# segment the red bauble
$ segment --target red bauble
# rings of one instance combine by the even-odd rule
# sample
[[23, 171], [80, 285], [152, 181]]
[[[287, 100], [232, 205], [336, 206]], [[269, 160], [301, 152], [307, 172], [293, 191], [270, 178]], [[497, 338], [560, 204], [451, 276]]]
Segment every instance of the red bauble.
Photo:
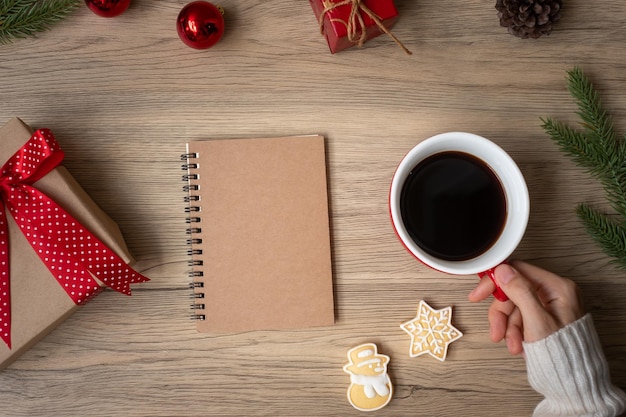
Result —
[[179, 36], [184, 43], [192, 48], [201, 49], [210, 48], [219, 41], [223, 34], [224, 30], [224, 26], [223, 11], [211, 3], [204, 1], [195, 1], [188, 4], [181, 9], [177, 19], [177, 31]]
[[85, 0], [86, 5], [96, 14], [103, 17], [114, 17], [119, 15], [125, 11], [129, 7], [131, 0]]

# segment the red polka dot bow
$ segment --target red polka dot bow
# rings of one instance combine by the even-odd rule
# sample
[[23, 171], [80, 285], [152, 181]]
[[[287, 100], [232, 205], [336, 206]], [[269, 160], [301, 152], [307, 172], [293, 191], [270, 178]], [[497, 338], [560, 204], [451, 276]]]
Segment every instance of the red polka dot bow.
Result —
[[50, 198], [32, 185], [61, 163], [64, 155], [50, 131], [46, 129], [40, 129], [33, 134], [27, 143], [4, 164], [0, 177], [0, 337], [11, 348], [10, 328], [11, 318], [10, 300], [8, 227], [5, 207], [10, 212], [17, 225], [37, 254], [71, 299], [77, 304], [83, 304], [99, 292], [101, 288], [94, 276], [107, 286], [126, 295], [131, 295], [130, 284], [150, 280], [133, 270], [117, 255]]

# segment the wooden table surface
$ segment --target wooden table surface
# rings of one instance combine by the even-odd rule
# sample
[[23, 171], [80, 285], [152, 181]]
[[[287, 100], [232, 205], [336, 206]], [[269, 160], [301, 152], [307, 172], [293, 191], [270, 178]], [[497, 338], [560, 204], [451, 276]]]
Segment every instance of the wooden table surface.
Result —
[[[46, 33], [0, 47], [0, 124], [17, 115], [34, 127], [51, 127], [66, 152], [65, 166], [121, 228], [137, 261], [136, 268], [150, 277], [152, 282], [134, 286], [131, 299], [106, 290], [0, 374], [0, 414], [10, 416], [359, 416], [345, 399], [350, 377], [342, 371], [348, 348], [370, 341], [391, 358], [389, 373], [396, 387], [392, 403], [372, 415], [417, 416], [528, 416], [541, 398], [528, 385], [523, 358], [510, 356], [504, 344], [493, 344], [488, 339], [487, 302], [471, 305], [466, 297], [477, 282], [476, 277], [443, 275], [419, 265], [399, 244], [388, 220], [387, 193], [396, 164], [411, 147], [429, 136], [446, 131], [469, 131], [492, 139], [511, 154], [527, 178], [532, 204], [528, 230], [515, 255], [574, 279], [582, 288], [587, 309], [592, 312], [617, 385], [626, 388], [626, 283], [623, 271], [618, 270], [586, 234], [573, 210], [580, 201], [606, 208], [602, 186], [561, 153], [540, 128], [542, 116], [576, 123], [575, 106], [566, 90], [565, 73], [578, 64], [593, 79], [620, 132], [626, 131], [626, 2], [614, 0], [591, 4], [583, 0], [565, 0], [562, 18], [551, 35], [537, 40], [518, 40], [499, 26], [494, 1], [395, 1], [401, 16], [393, 32], [414, 54], [408, 57], [385, 35], [370, 41], [363, 48], [330, 54], [307, 1], [225, 1], [226, 36], [211, 50], [191, 50], [178, 39], [173, 22], [186, 1], [136, 0], [123, 15], [109, 20], [92, 14], [84, 5]], [[188, 140], [279, 136], [316, 133], [327, 138], [336, 320], [333, 327], [291, 331], [260, 331], [231, 334], [199, 334], [190, 320], [184, 207], [179, 156]], [[437, 308], [453, 306], [453, 322], [465, 335], [451, 345], [446, 362], [408, 355], [409, 338], [398, 325], [414, 316], [420, 298]]]

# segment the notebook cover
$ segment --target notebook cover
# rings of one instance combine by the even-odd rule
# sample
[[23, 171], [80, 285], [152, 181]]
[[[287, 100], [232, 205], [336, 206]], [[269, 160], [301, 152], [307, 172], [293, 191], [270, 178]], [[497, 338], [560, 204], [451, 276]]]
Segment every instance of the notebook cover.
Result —
[[334, 324], [334, 309], [324, 137], [319, 136], [197, 141], [188, 144], [188, 153], [198, 154], [193, 161], [198, 167], [189, 171], [199, 178], [190, 182], [200, 189], [190, 192], [200, 196], [200, 200], [191, 202], [201, 210], [195, 214], [201, 222], [191, 225], [199, 230], [192, 236], [199, 241], [191, 247], [203, 253], [195, 257], [203, 263], [195, 268], [203, 275], [194, 279], [203, 283], [203, 288], [196, 288], [196, 304], [196, 314], [205, 318], [196, 322], [199, 332], [223, 332], [301, 328]]

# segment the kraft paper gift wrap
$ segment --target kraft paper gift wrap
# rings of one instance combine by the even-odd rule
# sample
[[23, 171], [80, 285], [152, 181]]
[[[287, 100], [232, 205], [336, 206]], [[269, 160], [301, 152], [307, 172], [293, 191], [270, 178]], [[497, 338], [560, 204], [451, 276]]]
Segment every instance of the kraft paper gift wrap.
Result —
[[[11, 347], [0, 341], [0, 370], [6, 367], [51, 331], [80, 307], [68, 295], [54, 276], [42, 261], [22, 232], [9, 212], [5, 209], [8, 226], [10, 286]], [[99, 208], [63, 166], [59, 165], [31, 185], [48, 196], [127, 264], [134, 262], [117, 224]], [[0, 165], [2, 165], [28, 142], [34, 130], [17, 118], [12, 118], [0, 130]], [[104, 288], [104, 283], [97, 281], [99, 288]]]

